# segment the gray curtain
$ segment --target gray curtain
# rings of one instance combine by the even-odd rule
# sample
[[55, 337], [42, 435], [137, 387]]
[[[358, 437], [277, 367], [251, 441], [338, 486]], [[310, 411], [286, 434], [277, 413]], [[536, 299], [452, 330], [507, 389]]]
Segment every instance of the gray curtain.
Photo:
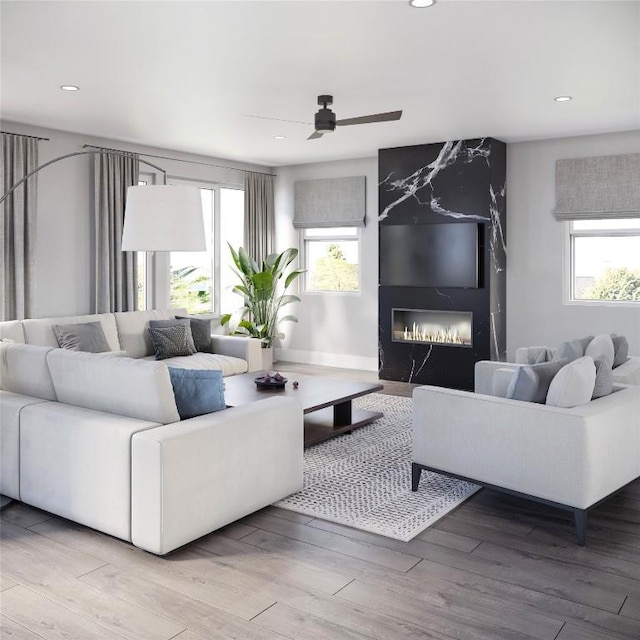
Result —
[[[0, 263], [2, 267], [2, 288], [0, 292], [0, 320], [24, 319], [30, 317], [33, 313], [37, 200], [37, 175], [34, 175], [15, 191], [0, 205], [2, 218], [0, 232]], [[3, 195], [17, 182], [27, 174], [38, 167], [38, 139], [30, 137], [3, 133], [1, 139], [0, 162], [0, 190]]]
[[95, 254], [95, 313], [137, 310], [137, 256], [135, 252], [121, 252], [121, 245], [127, 187], [137, 184], [139, 172], [138, 156], [134, 154], [99, 154], [94, 161], [94, 220]]
[[274, 250], [275, 236], [274, 189], [274, 176], [270, 175], [252, 172], [245, 172], [244, 206], [244, 249], [260, 264]]

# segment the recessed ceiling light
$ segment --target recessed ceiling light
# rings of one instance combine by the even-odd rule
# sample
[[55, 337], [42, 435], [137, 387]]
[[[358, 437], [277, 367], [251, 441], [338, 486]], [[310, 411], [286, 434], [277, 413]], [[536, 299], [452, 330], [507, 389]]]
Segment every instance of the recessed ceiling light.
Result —
[[282, 135], [274, 135], [274, 139], [278, 140], [282, 140], [286, 139], [286, 136]]
[[435, 0], [410, 0], [409, 4], [413, 7], [418, 8], [424, 8], [432, 6], [435, 2]]
[[61, 85], [60, 88], [61, 90], [66, 91], [78, 91], [79, 89], [79, 87], [75, 85]]
[[571, 101], [573, 97], [569, 96], [559, 96], [554, 98], [554, 100], [557, 102], [564, 102]]

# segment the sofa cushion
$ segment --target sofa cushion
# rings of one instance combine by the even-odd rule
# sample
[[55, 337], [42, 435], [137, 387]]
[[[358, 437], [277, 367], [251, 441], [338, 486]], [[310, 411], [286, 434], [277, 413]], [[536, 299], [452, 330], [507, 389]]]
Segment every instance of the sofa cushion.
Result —
[[88, 315], [38, 319], [27, 319], [23, 321], [24, 330], [26, 342], [30, 344], [53, 347], [59, 347], [58, 342], [53, 329], [53, 325], [63, 325], [92, 322], [100, 322], [111, 350], [116, 351], [121, 350], [114, 314], [109, 313]]
[[111, 351], [100, 322], [79, 323], [64, 325], [58, 325], [54, 324], [52, 328], [57, 339], [59, 347], [71, 350], [98, 353]]
[[57, 397], [47, 363], [47, 355], [53, 348], [26, 344], [1, 342], [0, 347], [0, 385], [2, 389], [27, 396], [55, 401]]
[[531, 346], [529, 347], [521, 347], [516, 350], [516, 355], [515, 362], [519, 364], [536, 364], [552, 360], [553, 354], [549, 348], [545, 346]]
[[595, 360], [602, 357], [612, 366], [614, 361], [614, 347], [612, 339], [609, 334], [600, 334], [592, 339], [585, 349], [584, 355], [589, 356]]
[[613, 392], [613, 373], [610, 361], [602, 356], [593, 360], [596, 368], [596, 374], [592, 399], [594, 399], [608, 395]]
[[615, 334], [611, 334], [611, 336], [614, 348], [614, 353], [613, 368], [617, 367], [625, 363], [628, 359], [629, 345], [627, 338], [623, 336], [619, 336]]
[[182, 420], [222, 410], [226, 408], [224, 397], [222, 372], [218, 370], [195, 370], [174, 368], [168, 367], [179, 415]]
[[49, 352], [47, 360], [53, 383], [59, 402], [163, 424], [171, 423], [180, 420], [167, 367], [163, 363], [116, 356], [54, 349]]
[[[172, 358], [161, 361], [169, 367], [189, 369], [208, 370], [221, 370], [224, 376], [234, 375], [244, 373], [248, 370], [248, 365], [246, 361], [242, 359], [214, 353], [206, 353], [198, 352], [192, 355]], [[155, 361], [155, 356], [149, 356], [143, 359], [146, 360]]]
[[173, 357], [191, 355], [195, 352], [195, 348], [191, 346], [188, 336], [189, 327], [184, 324], [160, 328], [154, 328], [150, 327], [148, 331], [151, 338], [155, 353], [156, 360], [162, 360]]
[[551, 382], [546, 400], [547, 405], [566, 408], [575, 407], [587, 403], [591, 400], [595, 384], [596, 368], [593, 359], [588, 356], [583, 356], [568, 363], [558, 372]]
[[590, 335], [583, 338], [573, 340], [560, 343], [557, 348], [554, 355], [554, 360], [566, 359], [571, 361], [584, 356], [585, 355], [585, 351], [589, 343], [593, 340], [594, 336]]
[[[191, 353], [195, 353], [197, 349], [194, 343], [190, 320], [186, 318], [173, 318], [165, 320], [151, 320], [149, 323], [149, 328], [164, 328], [176, 326], [184, 326], [186, 329], [186, 336], [188, 345]], [[155, 348], [155, 342], [154, 344], [154, 350]], [[152, 342], [153, 344], [153, 337]]]
[[15, 321], [6, 321], [0, 322], [0, 340], [6, 340], [18, 343], [24, 343], [25, 339], [22, 321], [13, 320]]
[[517, 369], [514, 374], [507, 390], [506, 397], [517, 400], [532, 402], [544, 403], [552, 380], [557, 373], [568, 363], [567, 359], [522, 366]]
[[200, 318], [180, 316], [176, 316], [176, 319], [188, 319], [190, 322], [190, 326], [196, 350], [199, 352], [212, 352], [212, 321], [208, 318]]
[[125, 350], [130, 357], [139, 358], [152, 355], [154, 351], [150, 336], [147, 331], [150, 320], [167, 320], [173, 318], [177, 314], [183, 315], [187, 312], [183, 309], [164, 310], [156, 310], [125, 312], [117, 312], [113, 314], [116, 322], [121, 348]]

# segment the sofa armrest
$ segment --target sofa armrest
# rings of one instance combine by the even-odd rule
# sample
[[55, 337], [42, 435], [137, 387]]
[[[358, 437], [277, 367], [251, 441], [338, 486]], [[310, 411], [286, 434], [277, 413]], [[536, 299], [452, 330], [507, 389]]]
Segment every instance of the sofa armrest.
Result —
[[245, 405], [154, 428], [134, 435], [131, 442], [132, 501], [131, 508], [131, 540], [137, 546], [157, 554], [163, 554], [281, 499], [302, 488], [303, 442], [303, 415], [301, 406], [294, 398], [272, 397]]
[[421, 386], [413, 391], [413, 461], [423, 465], [584, 510], [640, 475], [640, 433], [637, 416], [640, 412], [640, 395], [634, 387], [617, 387], [614, 393], [571, 409], [566, 409], [431, 386]]
[[626, 362], [613, 369], [613, 379], [615, 384], [640, 385], [640, 356], [635, 356], [629, 358]]
[[213, 353], [239, 358], [245, 360], [248, 365], [248, 372], [262, 370], [261, 342], [257, 339], [240, 336], [230, 336], [213, 334], [212, 337], [212, 349]]

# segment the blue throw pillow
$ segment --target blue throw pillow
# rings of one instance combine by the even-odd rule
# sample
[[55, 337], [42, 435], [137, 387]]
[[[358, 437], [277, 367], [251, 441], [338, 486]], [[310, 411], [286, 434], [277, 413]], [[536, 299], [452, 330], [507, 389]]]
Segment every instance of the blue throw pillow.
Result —
[[224, 397], [224, 389], [222, 371], [218, 370], [192, 370], [168, 367], [178, 411], [182, 420], [197, 416], [222, 410], [226, 408]]

